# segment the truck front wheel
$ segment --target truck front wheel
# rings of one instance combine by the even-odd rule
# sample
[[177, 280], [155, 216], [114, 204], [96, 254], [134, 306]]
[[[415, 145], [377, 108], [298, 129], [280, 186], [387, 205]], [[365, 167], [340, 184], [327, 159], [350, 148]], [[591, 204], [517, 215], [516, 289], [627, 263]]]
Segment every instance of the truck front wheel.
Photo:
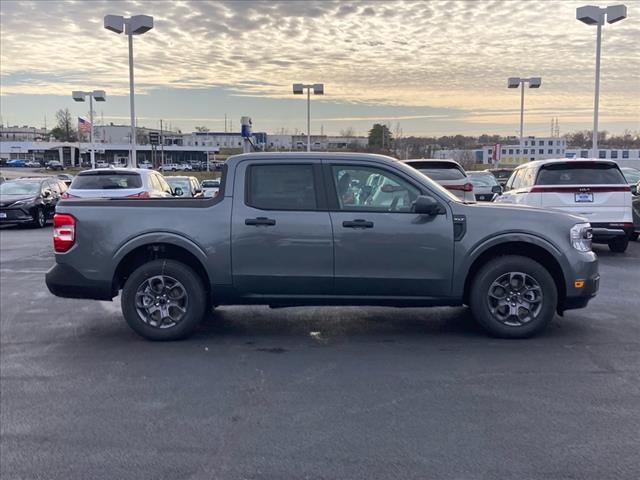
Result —
[[557, 287], [551, 275], [545, 267], [530, 258], [519, 256], [502, 256], [491, 260], [482, 267], [472, 281], [470, 296], [470, 306], [475, 319], [492, 335], [503, 338], [527, 338], [543, 330], [554, 317], [557, 303]]
[[191, 334], [203, 318], [206, 305], [206, 294], [200, 278], [191, 268], [180, 262], [168, 259], [158, 259], [142, 265], [131, 274], [124, 285], [121, 298], [121, 305], [124, 317], [130, 327], [137, 333], [147, 339], [157, 341], [179, 340], [185, 338]]

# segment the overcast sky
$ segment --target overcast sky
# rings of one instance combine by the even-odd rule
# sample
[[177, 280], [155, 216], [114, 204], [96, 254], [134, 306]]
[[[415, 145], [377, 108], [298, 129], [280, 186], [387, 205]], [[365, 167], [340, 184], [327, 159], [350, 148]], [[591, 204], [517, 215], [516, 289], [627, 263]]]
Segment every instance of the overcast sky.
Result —
[[[334, 134], [349, 126], [364, 135], [373, 122], [399, 123], [404, 134], [427, 135], [496, 133], [514, 136], [519, 128], [519, 92], [505, 88], [508, 76], [542, 76], [542, 88], [525, 92], [525, 134], [548, 135], [552, 116], [559, 117], [561, 132], [590, 128], [592, 120], [596, 29], [575, 20], [575, 8], [588, 1], [418, 1], [406, 2], [256, 1], [216, 2], [194, 1], [1, 1], [0, 6], [1, 111], [3, 124], [42, 126], [45, 114], [50, 128], [56, 109], [68, 107], [75, 115], [86, 115], [87, 105], [73, 102], [69, 93], [75, 89], [106, 89], [109, 100], [94, 108], [105, 122], [127, 123], [129, 118], [127, 37], [103, 29], [104, 14], [146, 14], [154, 16], [154, 30], [134, 38], [137, 113], [139, 126], [157, 126], [160, 118], [187, 131], [199, 124], [222, 131], [226, 112], [236, 131], [241, 115], [252, 116], [255, 131], [306, 130], [306, 101], [291, 94], [292, 82], [324, 82], [326, 95], [312, 99], [312, 133]], [[629, 19], [603, 28], [601, 88], [601, 128], [613, 132], [640, 129], [640, 0], [626, 0]]]

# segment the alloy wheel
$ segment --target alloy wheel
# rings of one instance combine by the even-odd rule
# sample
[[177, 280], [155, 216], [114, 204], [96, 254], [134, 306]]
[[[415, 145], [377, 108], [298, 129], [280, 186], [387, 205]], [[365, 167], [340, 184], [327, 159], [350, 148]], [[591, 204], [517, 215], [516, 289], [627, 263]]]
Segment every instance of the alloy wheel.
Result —
[[136, 291], [135, 302], [137, 312], [141, 320], [145, 323], [153, 327], [163, 329], [174, 327], [183, 319], [187, 312], [188, 304], [188, 295], [186, 289], [179, 281], [172, 277], [167, 275], [159, 275], [148, 278], [142, 282]]
[[490, 286], [487, 295], [487, 299], [490, 311], [495, 319], [508, 326], [521, 326], [534, 320], [541, 313], [543, 302], [543, 294], [541, 286], [535, 278], [523, 272], [508, 272], [497, 278]]

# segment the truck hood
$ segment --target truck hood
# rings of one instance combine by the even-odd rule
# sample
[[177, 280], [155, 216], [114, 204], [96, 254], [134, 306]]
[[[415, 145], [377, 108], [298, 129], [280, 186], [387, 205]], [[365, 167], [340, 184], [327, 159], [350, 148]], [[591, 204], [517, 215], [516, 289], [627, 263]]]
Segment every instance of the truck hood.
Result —
[[508, 220], [512, 223], [517, 223], [519, 220], [524, 221], [529, 221], [533, 220], [540, 221], [545, 218], [552, 219], [558, 221], [564, 219], [573, 224], [577, 223], [588, 222], [587, 218], [580, 216], [566, 213], [558, 210], [548, 209], [523, 205], [518, 205], [503, 203], [474, 203], [472, 204], [464, 204], [464, 208], [468, 210], [468, 215], [473, 215], [475, 211], [481, 210], [485, 213], [493, 215], [498, 219], [503, 220]]

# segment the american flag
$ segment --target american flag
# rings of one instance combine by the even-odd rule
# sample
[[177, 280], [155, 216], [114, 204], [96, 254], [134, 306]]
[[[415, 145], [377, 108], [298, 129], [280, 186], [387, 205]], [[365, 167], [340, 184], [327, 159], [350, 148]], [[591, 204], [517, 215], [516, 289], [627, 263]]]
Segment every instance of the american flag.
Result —
[[91, 123], [88, 121], [80, 117], [78, 117], [78, 127], [79, 131], [87, 133], [90, 132], [91, 128]]

